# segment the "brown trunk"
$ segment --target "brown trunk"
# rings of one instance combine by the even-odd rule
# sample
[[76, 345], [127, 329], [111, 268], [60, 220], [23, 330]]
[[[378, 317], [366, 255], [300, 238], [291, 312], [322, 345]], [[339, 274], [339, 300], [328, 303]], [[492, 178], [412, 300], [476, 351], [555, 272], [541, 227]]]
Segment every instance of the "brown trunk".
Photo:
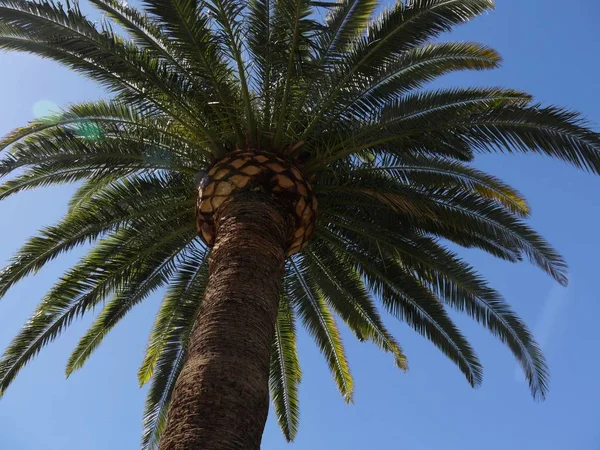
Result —
[[210, 276], [202, 307], [189, 343], [187, 359], [175, 386], [164, 432], [158, 450], [258, 450], [267, 417], [269, 402], [268, 378], [270, 354], [278, 308], [280, 286], [284, 268], [285, 247], [290, 235], [289, 223], [285, 211], [263, 194], [255, 192], [247, 192], [228, 200], [215, 214], [216, 241], [210, 255], [209, 266]]

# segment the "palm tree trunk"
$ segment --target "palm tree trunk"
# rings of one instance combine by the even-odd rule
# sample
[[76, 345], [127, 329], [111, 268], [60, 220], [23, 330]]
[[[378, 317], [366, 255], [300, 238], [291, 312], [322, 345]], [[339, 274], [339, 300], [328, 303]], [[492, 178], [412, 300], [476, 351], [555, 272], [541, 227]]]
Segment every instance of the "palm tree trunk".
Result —
[[269, 361], [278, 308], [281, 282], [283, 276], [286, 244], [290, 235], [290, 225], [285, 211], [262, 193], [246, 192], [223, 204], [215, 215], [216, 242], [210, 254], [208, 287], [188, 345], [187, 359], [175, 386], [159, 450], [259, 450], [269, 405]]

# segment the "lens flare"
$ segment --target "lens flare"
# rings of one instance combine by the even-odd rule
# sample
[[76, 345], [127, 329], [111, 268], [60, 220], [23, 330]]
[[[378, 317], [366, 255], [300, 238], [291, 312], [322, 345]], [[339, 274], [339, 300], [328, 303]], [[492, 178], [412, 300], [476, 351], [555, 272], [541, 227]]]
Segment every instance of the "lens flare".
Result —
[[32, 109], [35, 119], [52, 119], [57, 117], [60, 112], [60, 108], [54, 103], [48, 100], [43, 100], [35, 103]]

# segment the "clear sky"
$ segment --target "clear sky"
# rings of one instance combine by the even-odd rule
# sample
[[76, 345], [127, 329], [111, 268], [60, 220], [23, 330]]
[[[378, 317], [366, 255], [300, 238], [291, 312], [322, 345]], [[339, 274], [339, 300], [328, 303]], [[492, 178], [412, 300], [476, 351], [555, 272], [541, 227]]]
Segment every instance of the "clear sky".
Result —
[[[532, 224], [564, 254], [570, 266], [570, 286], [563, 289], [538, 270], [526, 264], [510, 265], [472, 251], [462, 253], [504, 294], [530, 326], [545, 349], [551, 371], [551, 389], [547, 402], [534, 403], [509, 351], [466, 316], [456, 319], [471, 339], [485, 366], [484, 386], [473, 391], [459, 372], [440, 352], [406, 326], [388, 319], [388, 323], [409, 357], [410, 370], [406, 375], [395, 369], [391, 356], [378, 352], [372, 344], [359, 344], [344, 330], [345, 341], [356, 385], [355, 404], [348, 407], [337, 393], [317, 348], [303, 332], [298, 340], [304, 376], [301, 388], [301, 426], [296, 442], [288, 447], [271, 416], [263, 440], [263, 449], [317, 450], [334, 448], [355, 449], [489, 449], [600, 450], [599, 322], [598, 273], [600, 202], [600, 179], [538, 156], [501, 156], [481, 157], [477, 165], [500, 176], [521, 190], [530, 200], [533, 210]], [[84, 367], [65, 382], [63, 369], [70, 352], [92, 318], [79, 321], [26, 368], [0, 401], [0, 450], [97, 450], [138, 448], [145, 391], [137, 386], [136, 373], [160, 298], [156, 294], [122, 321]], [[456, 30], [449, 39], [479, 41], [497, 48], [505, 58], [502, 69], [491, 72], [465, 73], [445, 78], [439, 85], [468, 84], [505, 86], [528, 90], [539, 100], [580, 110], [600, 129], [599, 27], [600, 4], [592, 0], [532, 0], [524, 1], [500, 1], [496, 11]], [[100, 97], [103, 93], [86, 81], [55, 64], [24, 55], [0, 54], [0, 135], [32, 119], [48, 102], [59, 105]], [[64, 214], [69, 187], [60, 187], [23, 194], [0, 203], [0, 266], [37, 228], [54, 223]], [[0, 349], [4, 349], [53, 282], [82, 252], [76, 252], [59, 260], [17, 286], [0, 303]]]

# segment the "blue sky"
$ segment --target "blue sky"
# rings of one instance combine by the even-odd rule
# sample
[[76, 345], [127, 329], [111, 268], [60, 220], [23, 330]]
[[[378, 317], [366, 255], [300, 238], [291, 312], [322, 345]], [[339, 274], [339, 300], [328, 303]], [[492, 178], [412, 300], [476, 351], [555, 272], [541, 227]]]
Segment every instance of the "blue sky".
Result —
[[[563, 253], [569, 263], [571, 284], [563, 289], [538, 270], [526, 264], [511, 265], [470, 250], [461, 252], [505, 295], [534, 331], [546, 352], [551, 371], [551, 389], [547, 402], [534, 403], [509, 351], [484, 330], [464, 316], [456, 319], [471, 339], [485, 366], [484, 386], [473, 391], [456, 368], [430, 344], [406, 326], [388, 319], [388, 323], [409, 357], [410, 371], [404, 374], [395, 369], [391, 356], [379, 353], [372, 344], [360, 344], [343, 330], [356, 387], [355, 404], [348, 407], [337, 393], [318, 350], [303, 332], [300, 337], [300, 354], [304, 375], [301, 390], [301, 427], [296, 443], [287, 447], [271, 416], [262, 442], [265, 450], [288, 448], [295, 450], [390, 448], [413, 450], [440, 449], [499, 449], [600, 450], [600, 398], [597, 324], [600, 310], [597, 292], [600, 206], [600, 179], [542, 157], [497, 155], [479, 158], [478, 166], [504, 178], [528, 196], [534, 212], [531, 223]], [[0, 450], [80, 450], [131, 449], [138, 448], [145, 391], [137, 386], [136, 373], [160, 298], [156, 294], [122, 321], [81, 371], [64, 381], [64, 368], [68, 355], [92, 318], [79, 321], [26, 368], [0, 401]], [[505, 57], [502, 69], [491, 72], [465, 73], [444, 78], [438, 85], [497, 85], [529, 90], [538, 100], [582, 111], [600, 129], [600, 92], [598, 55], [600, 4], [592, 0], [500, 1], [496, 11], [458, 29], [449, 38], [457, 40], [476, 40], [495, 47]], [[97, 98], [103, 93], [90, 83], [51, 62], [24, 55], [0, 54], [0, 135], [28, 121], [48, 102], [59, 105]], [[23, 241], [41, 227], [57, 221], [65, 211], [67, 197], [72, 188], [62, 187], [26, 193], [0, 203], [0, 266], [4, 264]], [[75, 252], [60, 259], [13, 289], [0, 303], [0, 349], [4, 349], [44, 293], [81, 252]]]

